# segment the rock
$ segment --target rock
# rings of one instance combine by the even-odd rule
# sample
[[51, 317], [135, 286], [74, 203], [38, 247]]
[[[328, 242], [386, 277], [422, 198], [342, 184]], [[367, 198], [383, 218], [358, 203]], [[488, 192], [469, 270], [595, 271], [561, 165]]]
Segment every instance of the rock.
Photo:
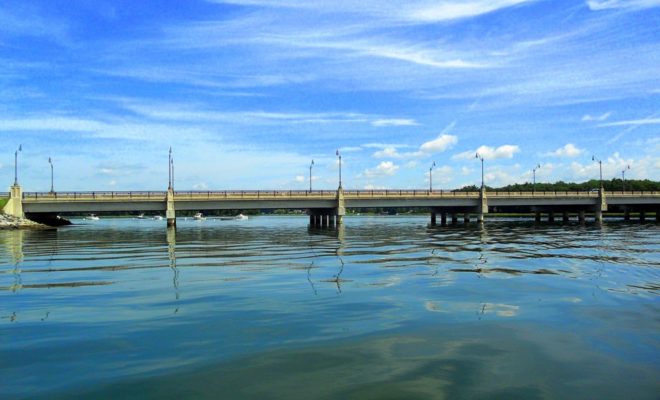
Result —
[[46, 225], [40, 224], [25, 218], [20, 218], [9, 215], [8, 214], [0, 213], [0, 229], [53, 229]]

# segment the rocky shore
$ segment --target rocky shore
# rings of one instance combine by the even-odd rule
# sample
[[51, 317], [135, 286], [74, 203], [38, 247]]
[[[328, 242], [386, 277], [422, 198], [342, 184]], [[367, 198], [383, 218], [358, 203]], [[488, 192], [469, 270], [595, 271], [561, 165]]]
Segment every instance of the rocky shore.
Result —
[[3, 229], [52, 229], [52, 227], [32, 221], [28, 219], [24, 218], [20, 218], [5, 214], [0, 213], [0, 230]]

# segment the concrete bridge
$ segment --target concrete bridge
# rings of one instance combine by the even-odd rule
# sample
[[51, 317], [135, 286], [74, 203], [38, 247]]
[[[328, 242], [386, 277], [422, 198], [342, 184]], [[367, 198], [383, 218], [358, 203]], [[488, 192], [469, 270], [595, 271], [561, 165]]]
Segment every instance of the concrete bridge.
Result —
[[310, 219], [310, 224], [316, 226], [329, 226], [341, 224], [346, 208], [429, 208], [431, 215], [431, 224], [436, 224], [438, 214], [443, 225], [449, 217], [453, 223], [461, 216], [467, 223], [473, 215], [480, 222], [486, 213], [534, 213], [537, 221], [544, 213], [551, 222], [559, 213], [564, 221], [576, 213], [579, 220], [585, 220], [587, 214], [593, 214], [596, 220], [601, 221], [605, 212], [621, 212], [627, 220], [631, 212], [638, 212], [642, 220], [647, 212], [655, 212], [657, 221], [660, 208], [660, 191], [612, 191], [520, 192], [487, 191], [467, 192], [416, 190], [329, 190], [303, 191], [298, 190], [186, 191], [108, 191], [74, 192], [22, 192], [21, 187], [15, 184], [12, 188], [3, 212], [18, 216], [40, 214], [118, 212], [165, 212], [169, 226], [176, 225], [176, 211], [240, 210], [259, 209], [307, 209]]

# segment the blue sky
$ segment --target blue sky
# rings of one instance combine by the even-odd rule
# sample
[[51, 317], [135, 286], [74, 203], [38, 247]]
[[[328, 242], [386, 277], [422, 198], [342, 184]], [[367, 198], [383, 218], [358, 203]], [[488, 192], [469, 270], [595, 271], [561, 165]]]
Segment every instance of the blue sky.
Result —
[[7, 187], [13, 182], [14, 152], [20, 143], [19, 181], [27, 192], [50, 189], [49, 157], [53, 158], [56, 190], [164, 190], [167, 186], [167, 151], [174, 148], [176, 189], [306, 189], [312, 158], [315, 190], [337, 188], [336, 148], [341, 150], [344, 188], [428, 188], [428, 169], [434, 161], [433, 188], [451, 188], [480, 183], [480, 165], [473, 155], [478, 150], [485, 158], [487, 185], [531, 181], [532, 170], [539, 162], [538, 181], [582, 181], [598, 177], [598, 165], [590, 160], [592, 155], [602, 159], [604, 178], [619, 177], [628, 164], [626, 177], [660, 179], [660, 0], [466, 0], [462, 1], [428, 0], [178, 0], [166, 1], [93, 0], [0, 1], [0, 141], [0, 183]]

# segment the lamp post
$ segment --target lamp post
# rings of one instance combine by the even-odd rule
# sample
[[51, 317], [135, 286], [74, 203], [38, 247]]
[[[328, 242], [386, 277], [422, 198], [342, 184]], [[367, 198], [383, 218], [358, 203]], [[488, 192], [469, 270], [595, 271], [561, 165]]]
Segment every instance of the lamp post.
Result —
[[171, 173], [171, 189], [175, 188], [174, 187], [174, 166], [173, 159], [172, 157], [170, 161]]
[[309, 190], [311, 193], [312, 189], [312, 169], [314, 165], [314, 160], [312, 160], [309, 167]]
[[429, 179], [430, 177], [429, 186], [429, 192], [432, 192], [432, 170], [434, 166], [436, 166], [435, 160], [429, 169]]
[[534, 168], [533, 169], [533, 192], [535, 192], [535, 182], [536, 184], [535, 174], [536, 170], [540, 169], [540, 164], [536, 164], [538, 165]]
[[172, 149], [170, 146], [169, 150], [168, 163], [168, 190], [172, 189]]
[[343, 188], [342, 187], [342, 183], [341, 168], [342, 165], [341, 162], [342, 159], [338, 149], [337, 148], [336, 155], [338, 156], [339, 166], [339, 189]]
[[18, 153], [22, 151], [22, 145], [19, 145], [18, 149], [15, 152], [15, 178], [14, 185], [16, 186], [18, 185], [17, 174], [17, 161]]
[[49, 157], [48, 161], [50, 165], [51, 169], [51, 186], [50, 193], [54, 193], [54, 182], [53, 175], [54, 177], [53, 170], [53, 165], [51, 157]]
[[602, 160], [598, 159], [594, 156], [592, 156], [592, 161], [598, 162], [599, 163], [600, 179], [600, 187], [602, 190], [603, 186], [602, 169]]
[[625, 191], [625, 174], [626, 170], [630, 170], [630, 165], [627, 165], [622, 171], [622, 191]]
[[475, 153], [475, 158], [479, 159], [481, 162], [481, 187], [483, 190], [484, 186], [484, 159], [479, 153]]

